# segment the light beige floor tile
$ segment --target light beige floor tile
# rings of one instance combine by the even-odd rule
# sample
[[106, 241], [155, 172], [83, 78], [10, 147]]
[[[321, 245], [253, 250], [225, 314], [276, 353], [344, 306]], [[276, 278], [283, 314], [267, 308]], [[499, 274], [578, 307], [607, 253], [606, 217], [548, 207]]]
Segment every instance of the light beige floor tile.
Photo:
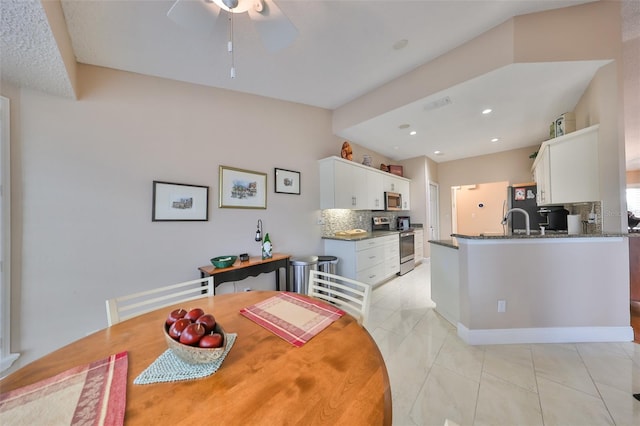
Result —
[[394, 405], [392, 422], [392, 426], [422, 426], [416, 424], [411, 418], [407, 412], [403, 412], [399, 410], [398, 411]]
[[542, 426], [543, 422], [539, 399], [537, 393], [531, 392], [515, 385], [496, 378], [489, 374], [483, 373], [479, 391], [475, 417], [474, 426], [499, 425], [522, 425]]
[[411, 405], [424, 382], [444, 342], [444, 338], [435, 338], [429, 335], [413, 332], [411, 332], [402, 342], [394, 352], [390, 355], [388, 365], [389, 374], [392, 387], [392, 393], [394, 400], [401, 398], [405, 403], [409, 403], [407, 409], [411, 408]]
[[397, 349], [406, 336], [399, 335], [391, 331], [382, 328], [378, 328], [371, 332], [370, 333], [376, 342], [376, 343], [387, 364], [387, 368], [389, 368], [389, 360], [391, 356]]
[[[633, 398], [632, 393], [625, 391], [596, 382], [599, 391], [609, 412], [612, 416], [617, 426], [635, 426], [640, 425], [640, 401]], [[635, 393], [640, 393], [640, 391], [635, 391]]]
[[402, 309], [395, 312], [383, 323], [378, 327], [389, 330], [401, 335], [406, 336], [427, 312], [429, 308], [419, 308], [421, 309], [406, 310]]
[[504, 346], [504, 349], [496, 348], [486, 349], [485, 354], [483, 368], [483, 372], [487, 373], [518, 386], [523, 389], [532, 392], [537, 393], [537, 387], [531, 351], [527, 346], [517, 348]]
[[369, 315], [367, 320], [365, 326], [369, 332], [374, 330], [384, 323], [394, 314], [395, 310], [381, 307], [377, 306], [371, 306], [369, 311]]
[[411, 411], [411, 417], [416, 424], [424, 426], [429, 426], [433, 425], [440, 426], [444, 425], [446, 418], [461, 425], [472, 425], [478, 392], [479, 383], [438, 365], [434, 365], [423, 387], [420, 391]]
[[[582, 356], [582, 360], [588, 369], [593, 381], [611, 386], [629, 393], [640, 392], [640, 367], [635, 364], [625, 353], [620, 353], [609, 350], [601, 350], [599, 351], [591, 349]], [[582, 349], [578, 350], [582, 353]]]
[[619, 344], [627, 354], [633, 361], [637, 366], [640, 366], [640, 344], [632, 342], [619, 343]]
[[593, 396], [572, 388], [544, 378], [538, 377], [538, 389], [545, 426], [565, 426], [569, 425], [592, 426], [615, 425], [602, 400], [598, 397]]
[[439, 365], [478, 382], [481, 376], [484, 354], [484, 350], [465, 344], [457, 335], [449, 334], [446, 339], [445, 342], [436, 359], [435, 364]]
[[[630, 390], [638, 385], [640, 362], [640, 345], [629, 342], [606, 343], [468, 346], [458, 338], [456, 328], [435, 312], [430, 297], [430, 264], [426, 262], [409, 273], [375, 288], [372, 297], [371, 322], [367, 326], [385, 359], [392, 386], [393, 426], [443, 426], [446, 420], [464, 426], [475, 424], [496, 424], [501, 425], [539, 424], [535, 413], [536, 389], [545, 426], [579, 426], [614, 424], [621, 426], [640, 425], [640, 402], [633, 399]], [[522, 422], [516, 419], [528, 412]]]
[[532, 345], [532, 350], [535, 372], [537, 377], [541, 377], [573, 388], [591, 395], [597, 396], [598, 392], [575, 346], [566, 344], [545, 344], [541, 345]]
[[432, 309], [429, 309], [426, 313], [416, 325], [413, 330], [436, 336], [446, 337], [449, 334], [457, 334], [457, 331], [455, 327]]

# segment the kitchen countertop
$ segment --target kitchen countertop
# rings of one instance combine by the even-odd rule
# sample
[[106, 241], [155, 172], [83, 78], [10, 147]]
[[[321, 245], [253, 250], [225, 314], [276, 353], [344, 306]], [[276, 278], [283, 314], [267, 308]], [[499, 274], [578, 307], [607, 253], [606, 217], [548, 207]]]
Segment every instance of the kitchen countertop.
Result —
[[451, 236], [456, 238], [485, 240], [486, 239], [523, 239], [566, 238], [593, 238], [616, 237], [634, 236], [638, 234], [609, 233], [595, 234], [578, 234], [554, 233], [548, 232], [543, 235], [538, 232], [536, 233], [532, 232], [531, 235], [521, 234], [515, 234], [507, 235], [495, 233], [477, 234], [473, 235], [453, 234]]
[[397, 234], [400, 232], [396, 230], [390, 230], [388, 231], [377, 231], [369, 232], [361, 234], [353, 235], [342, 235], [338, 236], [334, 235], [326, 235], [322, 236], [322, 239], [328, 239], [346, 241], [357, 241], [369, 239], [391, 235]]
[[455, 238], [447, 240], [429, 240], [428, 242], [433, 244], [440, 245], [446, 247], [455, 249], [459, 249], [459, 247]]

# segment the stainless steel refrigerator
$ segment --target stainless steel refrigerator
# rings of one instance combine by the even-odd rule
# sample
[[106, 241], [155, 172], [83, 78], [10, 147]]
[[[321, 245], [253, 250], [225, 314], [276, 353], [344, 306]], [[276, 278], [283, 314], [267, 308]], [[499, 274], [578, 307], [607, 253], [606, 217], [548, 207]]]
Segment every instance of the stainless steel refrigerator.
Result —
[[[508, 187], [509, 195], [509, 209], [514, 208], [521, 208], [528, 212], [530, 220], [530, 230], [539, 230], [539, 223], [545, 223], [545, 219], [538, 211], [538, 207], [536, 201], [537, 188], [535, 184], [531, 185], [516, 185]], [[512, 232], [525, 231], [525, 216], [518, 213], [512, 213], [509, 218], [509, 225]]]

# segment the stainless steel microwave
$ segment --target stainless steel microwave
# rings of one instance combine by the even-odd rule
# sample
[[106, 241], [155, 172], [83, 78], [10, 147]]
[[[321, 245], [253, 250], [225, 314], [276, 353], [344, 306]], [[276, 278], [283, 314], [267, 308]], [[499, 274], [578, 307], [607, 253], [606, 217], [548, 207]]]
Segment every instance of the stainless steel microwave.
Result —
[[402, 198], [401, 194], [392, 192], [385, 192], [385, 211], [397, 211], [402, 210]]

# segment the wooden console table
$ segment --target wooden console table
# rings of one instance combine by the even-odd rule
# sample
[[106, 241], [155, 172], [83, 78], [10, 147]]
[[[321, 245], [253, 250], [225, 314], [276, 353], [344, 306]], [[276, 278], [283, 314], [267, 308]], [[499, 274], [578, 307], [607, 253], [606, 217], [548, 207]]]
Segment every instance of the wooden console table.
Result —
[[259, 256], [251, 257], [248, 261], [242, 262], [239, 259], [235, 261], [233, 265], [227, 268], [217, 268], [212, 265], [198, 267], [202, 278], [213, 276], [214, 282], [214, 292], [216, 287], [225, 282], [240, 281], [250, 276], [256, 277], [261, 274], [275, 271], [276, 285], [276, 291], [280, 291], [280, 279], [279, 268], [285, 268], [285, 290], [290, 289], [290, 275], [289, 260], [292, 255], [279, 253], [274, 253], [271, 259], [263, 259]]

